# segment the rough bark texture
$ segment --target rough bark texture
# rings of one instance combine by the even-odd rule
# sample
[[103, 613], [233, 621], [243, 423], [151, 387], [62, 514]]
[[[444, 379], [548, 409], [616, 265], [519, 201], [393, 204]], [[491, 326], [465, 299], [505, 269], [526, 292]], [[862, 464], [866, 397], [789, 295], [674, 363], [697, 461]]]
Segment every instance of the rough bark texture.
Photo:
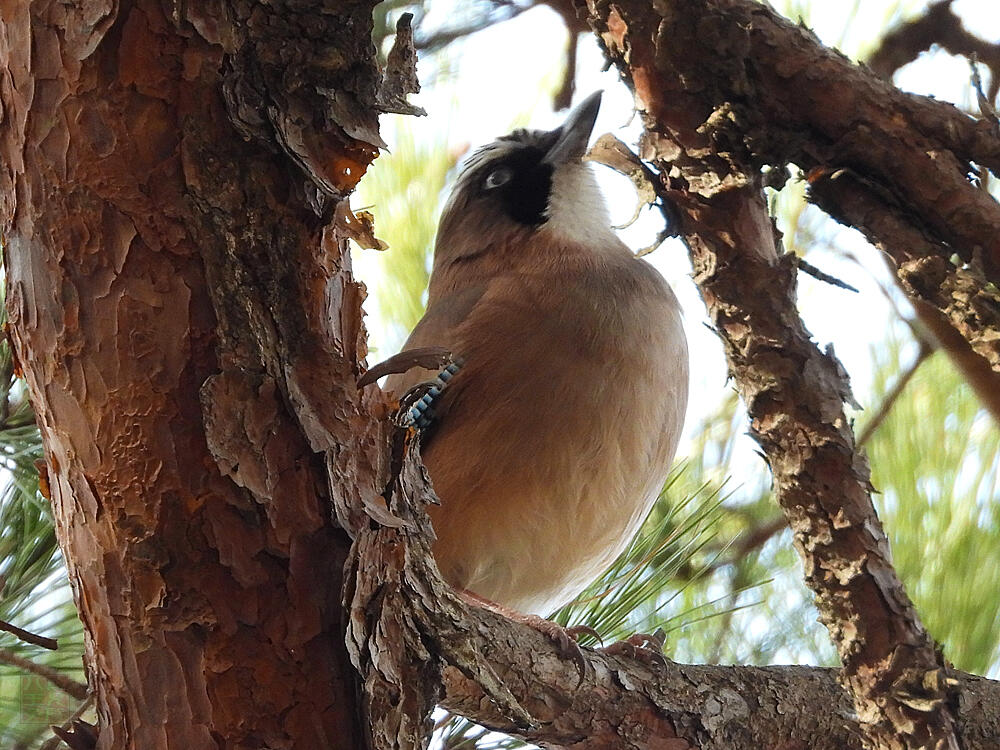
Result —
[[[948, 247], [911, 222], [877, 186], [846, 169], [831, 174], [817, 167], [810, 175], [809, 197], [842, 223], [859, 228], [871, 242], [884, 251], [900, 285], [913, 302], [919, 318], [927, 325], [979, 395], [981, 401], [1000, 423], [1000, 290], [987, 279], [981, 262], [976, 259], [969, 263], [954, 264]], [[965, 347], [953, 341], [957, 338], [964, 339]]]
[[590, 2], [587, 7], [610, 56], [634, 88], [646, 127], [642, 155], [660, 170], [665, 196], [677, 205], [681, 233], [690, 248], [697, 284], [724, 345], [732, 375], [749, 411], [752, 433], [763, 448], [819, 610], [842, 659], [844, 680], [871, 748], [959, 748], [955, 711], [956, 684], [891, 567], [887, 541], [872, 505], [867, 462], [856, 446], [842, 403], [851, 399], [846, 375], [830, 351], [823, 353], [814, 346], [795, 309], [795, 260], [781, 254], [762, 194], [760, 168], [792, 161], [807, 169], [832, 165], [848, 167], [879, 183], [904, 209], [908, 224], [922, 228], [969, 262], [981, 262], [989, 279], [1000, 271], [1000, 205], [968, 183], [963, 161], [972, 158], [995, 168], [999, 142], [948, 105], [904, 95], [820, 45], [812, 34], [747, 0], [699, 0], [695, 2]]
[[[366, 739], [373, 750], [426, 748], [431, 728], [431, 713], [441, 696], [442, 669], [455, 667], [479, 688], [511, 725], [526, 728], [533, 722], [483, 655], [483, 641], [473, 635], [470, 611], [443, 580], [430, 552], [433, 534], [425, 508], [428, 503], [437, 501], [419, 457], [419, 444], [411, 430], [395, 429], [391, 440], [393, 448], [381, 499], [365, 505], [361, 515], [358, 506], [337, 502], [337, 513], [355, 538], [345, 582], [345, 603], [351, 612], [346, 646], [363, 679]], [[497, 616], [493, 624], [508, 622]]]
[[[354, 673], [343, 648], [339, 584], [350, 541], [329, 514], [329, 496], [356, 496], [374, 481], [354, 378], [363, 348], [359, 288], [352, 282], [344, 244], [326, 222], [334, 200], [357, 182], [372, 157], [378, 76], [369, 39], [371, 3], [193, 3], [11, 0], [0, 9], [2, 135], [0, 139], [0, 209], [9, 282], [7, 301], [15, 347], [28, 381], [46, 448], [55, 520], [86, 633], [90, 683], [97, 696], [101, 748], [294, 748], [361, 746]], [[318, 451], [336, 445], [329, 475]]]
[[[540, 632], [487, 610], [471, 609], [449, 592], [431, 558], [425, 504], [435, 499], [408, 435], [397, 432], [393, 460], [387, 471], [386, 503], [368, 507], [365, 522], [358, 525], [352, 563], [361, 574], [346, 595], [351, 609], [349, 648], [364, 677], [374, 748], [417, 748], [427, 741], [422, 731], [433, 700], [484, 725], [546, 747], [585, 750], [733, 750], [765, 747], [789, 750], [860, 750], [863, 738], [848, 694], [838, 686], [839, 670], [800, 667], [725, 667], [675, 664], [657, 653], [615, 645], [606, 651], [583, 649], [583, 668]], [[965, 750], [993, 750], [1000, 741], [1000, 683], [961, 673], [951, 673], [961, 696], [953, 713]]]
[[[874, 244], [884, 250], [898, 272], [897, 278], [913, 304], [918, 319], [930, 332], [973, 388], [982, 403], [1000, 425], [1000, 328], [1000, 309], [995, 292], [981, 282], [982, 271], [977, 267], [966, 267], [952, 273], [945, 263], [947, 248], [937, 245], [916, 227], [902, 225], [899, 213], [887, 206], [883, 196], [872, 195], [872, 190], [859, 185], [858, 175], [841, 173], [838, 180], [824, 181], [813, 191], [817, 201], [824, 200], [823, 193], [832, 193], [825, 201], [840, 221], [859, 227]], [[1000, 85], [1000, 45], [987, 42], [970, 33], [952, 9], [953, 0], [941, 0], [930, 5], [923, 13], [888, 33], [866, 62], [872, 70], [889, 81], [896, 71], [936, 44], [955, 55], [964, 55], [987, 65], [991, 72], [988, 92], [980, 92], [979, 108], [984, 115], [992, 115]], [[857, 197], [847, 192], [854, 186], [866, 194], [860, 209]], [[990, 174], [979, 173], [983, 186], [990, 183]], [[920, 249], [914, 253], [908, 245], [911, 241]], [[1000, 127], [994, 127], [994, 134], [1000, 138]], [[962, 276], [975, 285], [962, 284]], [[946, 273], [934, 270], [933, 266], [946, 269]], [[919, 290], [907, 281], [911, 278]]]
[[[792, 161], [807, 172], [817, 169], [812, 178], [813, 199], [826, 211], [859, 227], [893, 253], [901, 238], [872, 225], [885, 210], [916, 233], [926, 235], [947, 263], [943, 270], [950, 276], [958, 275], [966, 264], [980, 264], [988, 281], [1000, 282], [1000, 205], [970, 179], [974, 164], [996, 171], [1000, 168], [1000, 136], [993, 121], [973, 119], [947, 103], [903, 93], [820, 44], [811, 32], [748, 0], [728, 2], [667, 3], [654, 12], [650, 3], [594, 3], [604, 18], [614, 17], [611, 9], [621, 7], [623, 15], [655, 12], [665, 21], [662, 29], [652, 26], [646, 34], [668, 40], [657, 48], [655, 65], [672, 67], [674, 82], [658, 79], [647, 82], [652, 88], [659, 85], [674, 119], [690, 118], [675, 125], [699, 130], [701, 150], [755, 172], [766, 164], [780, 169]], [[843, 174], [845, 169], [858, 174], [878, 192], [879, 202], [872, 204], [873, 217], [849, 217], [835, 199], [840, 193], [820, 190], [820, 180]], [[966, 299], [929, 295], [925, 301], [940, 308], [948, 318], [965, 317]], [[1000, 331], [991, 325], [979, 337], [995, 341]]]
[[[100, 721], [99, 748], [415, 748], [425, 746], [428, 713], [446, 685], [445, 703], [489, 724], [553, 746], [589, 748], [857, 747], [857, 731], [826, 670], [660, 667], [586, 651], [584, 672], [536, 631], [464, 605], [443, 583], [431, 559], [424, 503], [434, 500], [406, 431], [384, 429], [384, 405], [354, 388], [364, 347], [360, 290], [351, 277], [344, 236], [364, 234], [339, 200], [357, 183], [378, 146], [377, 110], [409, 110], [413, 57], [401, 49], [381, 89], [369, 39], [371, 2], [210, 0], [204, 3], [14, 0], [0, 5], [0, 206], [12, 331], [45, 439], [54, 512], [87, 636], [87, 658]], [[886, 733], [896, 727], [910, 748], [945, 742], [951, 719], [969, 750], [997, 745], [997, 684], [957, 674], [950, 694], [930, 644], [885, 561], [884, 541], [866, 494], [866, 473], [840, 412], [847, 388], [833, 358], [814, 350], [793, 311], [793, 264], [775, 254], [771, 226], [745, 160], [760, 161], [752, 138], [730, 154], [718, 146], [737, 133], [720, 108], [709, 138], [695, 130], [725, 101], [718, 86], [751, 84], [739, 75], [756, 27], [715, 10], [747, 7], [733, 3], [683, 3], [667, 18], [637, 2], [637, 24], [623, 8], [594, 7], [616, 54], [631, 46], [628, 69], [650, 116], [649, 150], [679, 203], [701, 283], [778, 482], [826, 618], [836, 633], [863, 724], [884, 747], [903, 747]], [[996, 166], [1000, 152], [978, 126], [951, 113], [945, 132], [960, 156]], [[957, 217], [978, 217], [942, 243], [986, 237], [994, 219], [975, 206], [941, 203], [925, 225], [936, 231]], [[772, 29], [754, 59], [783, 44], [817, 55], [815, 42], [764, 15]], [[677, 73], [703, 42], [712, 44], [717, 65]], [[826, 137], [794, 141], [804, 155], [831, 145]], [[980, 244], [987, 275], [997, 247]], [[787, 74], [807, 76], [794, 53]], [[656, 36], [662, 24], [680, 59]], [[680, 104], [662, 107], [666, 91]]]
[[[758, 667], [724, 667], [680, 664], [586, 651], [588, 669], [582, 680], [574, 666], [543, 636], [484, 611], [473, 616], [473, 630], [497, 673], [534, 721], [528, 731], [498, 713], [475, 684], [453, 669], [446, 669], [444, 706], [481, 723], [548, 747], [567, 747], [576, 750], [732, 750], [740, 748], [780, 748], [784, 750], [861, 750], [862, 739], [849, 696], [840, 688], [838, 670], [790, 666]], [[965, 698], [956, 712], [965, 750], [993, 750], [1000, 737], [1000, 684], [970, 675], [957, 675]]]

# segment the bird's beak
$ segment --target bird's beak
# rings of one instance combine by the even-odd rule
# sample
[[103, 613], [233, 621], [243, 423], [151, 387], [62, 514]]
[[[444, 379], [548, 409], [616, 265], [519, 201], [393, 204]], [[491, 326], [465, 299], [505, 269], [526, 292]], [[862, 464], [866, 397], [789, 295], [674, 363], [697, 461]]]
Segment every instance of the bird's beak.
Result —
[[598, 90], [585, 99], [571, 111], [563, 125], [551, 132], [556, 135], [556, 140], [545, 156], [542, 162], [557, 166], [583, 157], [599, 111], [603, 92]]

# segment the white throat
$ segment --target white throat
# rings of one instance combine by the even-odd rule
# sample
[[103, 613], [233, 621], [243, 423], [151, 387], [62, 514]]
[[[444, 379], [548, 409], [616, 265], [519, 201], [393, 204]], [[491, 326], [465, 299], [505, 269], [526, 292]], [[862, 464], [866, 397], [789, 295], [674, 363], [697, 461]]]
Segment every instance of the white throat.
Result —
[[547, 212], [547, 220], [541, 229], [567, 241], [605, 246], [604, 240], [617, 238], [610, 226], [610, 218], [603, 195], [589, 164], [584, 163], [563, 164], [554, 171]]

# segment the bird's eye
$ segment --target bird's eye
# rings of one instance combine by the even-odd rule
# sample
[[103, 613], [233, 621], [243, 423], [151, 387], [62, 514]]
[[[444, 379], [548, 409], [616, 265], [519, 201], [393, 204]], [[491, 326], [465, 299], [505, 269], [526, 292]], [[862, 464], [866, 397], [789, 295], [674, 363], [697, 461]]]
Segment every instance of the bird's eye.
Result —
[[491, 172], [486, 178], [484, 184], [485, 189], [493, 189], [501, 186], [509, 182], [513, 175], [512, 169], [506, 167], [500, 167]]

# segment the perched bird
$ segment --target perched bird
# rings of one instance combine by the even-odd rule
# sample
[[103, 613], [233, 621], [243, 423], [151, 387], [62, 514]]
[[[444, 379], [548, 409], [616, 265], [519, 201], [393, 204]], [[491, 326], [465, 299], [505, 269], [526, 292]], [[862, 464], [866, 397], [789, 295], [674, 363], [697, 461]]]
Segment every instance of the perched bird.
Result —
[[[543, 615], [568, 602], [611, 563], [634, 535], [664, 482], [682, 430], [688, 389], [688, 357], [678, 301], [660, 274], [628, 249], [611, 229], [607, 207], [584, 156], [600, 105], [600, 91], [583, 101], [560, 127], [550, 131], [518, 130], [476, 151], [463, 167], [439, 223], [426, 313], [412, 332], [403, 350], [442, 346], [463, 362], [434, 403], [435, 420], [424, 441], [423, 458], [441, 505], [429, 508], [437, 538], [433, 552], [444, 578], [455, 587], [519, 612]], [[385, 388], [398, 396], [436, 373], [420, 367], [389, 377]]]

